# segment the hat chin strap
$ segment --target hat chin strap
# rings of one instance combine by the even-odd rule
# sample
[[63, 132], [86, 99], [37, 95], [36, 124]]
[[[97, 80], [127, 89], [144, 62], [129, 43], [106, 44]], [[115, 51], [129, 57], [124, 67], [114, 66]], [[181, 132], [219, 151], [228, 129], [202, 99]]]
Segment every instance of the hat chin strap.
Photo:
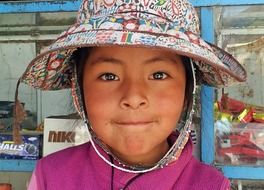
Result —
[[[167, 152], [154, 166], [146, 168], [147, 167], [137, 166], [132, 166], [126, 163], [125, 163], [117, 158], [97, 136], [94, 132], [90, 123], [87, 117], [83, 118], [85, 123], [85, 125], [88, 129], [89, 133], [88, 131], [89, 138], [93, 148], [100, 158], [103, 160], [112, 167], [125, 172], [134, 173], [143, 173], [152, 171], [156, 169], [162, 168], [173, 162], [177, 160], [181, 154], [181, 153], [189, 138], [189, 134], [191, 130], [192, 119], [194, 112], [194, 107], [195, 103], [194, 98], [193, 98], [192, 103], [186, 110], [190, 113], [187, 115], [185, 124], [178, 137], [174, 143]], [[195, 95], [197, 86], [196, 83], [195, 70], [192, 59], [190, 59], [190, 61], [193, 77], [193, 97]], [[104, 150], [108, 155], [112, 155], [112, 156], [119, 164], [117, 165], [113, 163], [106, 158], [105, 158], [103, 154], [99, 152], [98, 146]], [[80, 99], [76, 100], [75, 98], [75, 104], [78, 103], [78, 105], [82, 105], [83, 104], [79, 104]], [[81, 112], [81, 116], [82, 116], [86, 115], [81, 111], [79, 110], [79, 114]], [[79, 90], [75, 91], [75, 95], [79, 93]]]

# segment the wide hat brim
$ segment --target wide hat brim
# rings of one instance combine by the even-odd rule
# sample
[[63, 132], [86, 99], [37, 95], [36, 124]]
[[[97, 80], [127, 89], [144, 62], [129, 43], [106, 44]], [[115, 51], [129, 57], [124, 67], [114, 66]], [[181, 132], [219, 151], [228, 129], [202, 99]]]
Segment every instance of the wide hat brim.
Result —
[[112, 46], [114, 45], [123, 46], [148, 47], [153, 48], [161, 48], [173, 51], [178, 54], [192, 58], [201, 74], [199, 80], [204, 84], [215, 87], [228, 86], [235, 82], [242, 82], [246, 80], [246, 72], [244, 69], [234, 57], [225, 51], [211, 44], [206, 42], [198, 36], [190, 32], [175, 31], [172, 33], [164, 33], [152, 31], [147, 31], [137, 29], [125, 30], [110, 28], [93, 29], [91, 24], [83, 24], [73, 25], [66, 31], [61, 34], [56, 40], [31, 62], [21, 78], [21, 81], [36, 88], [44, 90], [58, 90], [72, 87], [72, 82], [73, 68], [71, 58], [72, 53], [78, 48], [85, 47]]

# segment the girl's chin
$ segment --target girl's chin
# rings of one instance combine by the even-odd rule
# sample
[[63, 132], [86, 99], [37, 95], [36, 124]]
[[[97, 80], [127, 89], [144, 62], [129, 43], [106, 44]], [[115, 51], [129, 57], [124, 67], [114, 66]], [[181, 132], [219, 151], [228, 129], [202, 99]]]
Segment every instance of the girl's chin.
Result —
[[146, 143], [146, 141], [142, 140], [141, 142], [140, 139], [136, 139], [139, 141], [135, 141], [134, 139], [131, 139], [131, 141], [127, 141], [120, 144], [119, 145], [116, 149], [110, 148], [113, 154], [121, 160], [127, 163], [132, 164], [138, 164], [142, 165], [143, 164], [147, 166], [151, 166], [157, 162], [165, 155], [169, 148], [167, 141], [166, 141], [159, 146], [155, 147], [153, 147], [151, 142]]
[[122, 151], [122, 153], [117, 152], [113, 151], [113, 154], [118, 157], [118, 158], [126, 163], [133, 165], [150, 166], [154, 165], [157, 162], [162, 158], [163, 154], [164, 153], [155, 154], [157, 155], [149, 156], [152, 154], [148, 151], [138, 150], [130, 150], [126, 151]]

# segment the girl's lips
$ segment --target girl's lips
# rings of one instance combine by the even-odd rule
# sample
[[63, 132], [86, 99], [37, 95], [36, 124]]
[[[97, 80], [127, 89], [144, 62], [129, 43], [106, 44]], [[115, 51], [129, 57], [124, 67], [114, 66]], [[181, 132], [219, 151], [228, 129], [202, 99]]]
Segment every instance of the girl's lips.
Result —
[[119, 121], [114, 123], [119, 126], [130, 127], [130, 126], [133, 127], [143, 127], [148, 126], [154, 123], [154, 121]]

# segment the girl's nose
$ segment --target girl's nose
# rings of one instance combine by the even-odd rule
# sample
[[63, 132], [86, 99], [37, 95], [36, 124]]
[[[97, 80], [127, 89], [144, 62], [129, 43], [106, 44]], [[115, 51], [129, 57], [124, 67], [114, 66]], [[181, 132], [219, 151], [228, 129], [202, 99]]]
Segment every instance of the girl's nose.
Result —
[[122, 91], [122, 97], [120, 101], [120, 104], [121, 108], [126, 109], [132, 109], [136, 110], [137, 109], [142, 109], [148, 107], [149, 101], [148, 103], [147, 93], [147, 89], [143, 82], [139, 81], [135, 82], [130, 81], [123, 84]]

